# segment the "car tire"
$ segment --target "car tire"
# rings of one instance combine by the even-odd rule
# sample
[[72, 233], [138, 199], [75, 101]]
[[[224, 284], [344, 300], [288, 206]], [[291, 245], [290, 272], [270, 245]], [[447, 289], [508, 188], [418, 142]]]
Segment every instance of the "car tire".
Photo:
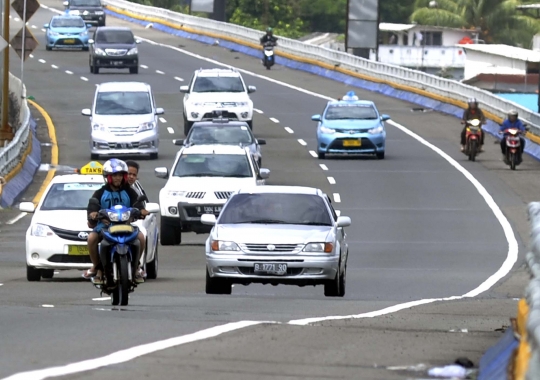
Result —
[[52, 279], [54, 276], [54, 270], [52, 269], [42, 269], [41, 272], [41, 277], [45, 279]]
[[83, 47], [82, 50], [85, 51], [89, 51], [89, 47]]
[[160, 225], [160, 242], [162, 246], [168, 246], [179, 245], [181, 242], [181, 236], [180, 219], [177, 226], [173, 225], [161, 216]]
[[90, 157], [91, 155], [91, 160], [97, 160], [99, 159], [99, 155], [97, 154], [91, 154]]
[[377, 159], [384, 159], [385, 157], [385, 153], [384, 151], [382, 152], [377, 152], [376, 155]]
[[188, 121], [187, 117], [184, 114], [183, 122], [184, 120], [184, 134], [187, 138], [187, 136], [193, 124], [192, 122]]
[[154, 255], [154, 259], [151, 263], [146, 263], [146, 270], [147, 278], [153, 280], [157, 278], [158, 276], [158, 245], [156, 244]]
[[230, 295], [232, 292], [232, 284], [229, 280], [220, 278], [213, 278], [209, 276], [208, 269], [206, 271], [206, 284], [205, 288], [206, 294], [217, 294]]
[[130, 75], [131, 74], [138, 74], [138, 67], [133, 67], [129, 68]]
[[41, 277], [41, 270], [34, 268], [36, 267], [28, 266], [27, 264], [27, 280], [31, 282], [33, 282], [40, 281]]
[[345, 293], [346, 279], [346, 265], [345, 268], [337, 273], [335, 279], [327, 281], [324, 285], [324, 295], [327, 297], [344, 297]]
[[318, 152], [318, 159], [325, 159], [325, 153], [321, 152]]
[[99, 66], [94, 65], [93, 68], [93, 74], [99, 74], [99, 70], [100, 70]]
[[52, 47], [48, 45], [46, 45], [46, 49], [47, 51], [51, 51], [52, 49]]
[[250, 129], [253, 130], [253, 120], [249, 120], [251, 121], [247, 121], [247, 123]]
[[151, 153], [150, 155], [150, 159], [154, 159], [152, 160], [158, 159], [158, 153]]

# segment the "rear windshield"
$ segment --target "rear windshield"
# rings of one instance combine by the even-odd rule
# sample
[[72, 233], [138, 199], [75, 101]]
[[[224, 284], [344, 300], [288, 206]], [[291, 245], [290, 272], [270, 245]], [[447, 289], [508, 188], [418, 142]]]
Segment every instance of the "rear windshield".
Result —
[[100, 0], [70, 0], [69, 2], [70, 6], [77, 7], [101, 7], [101, 5]]

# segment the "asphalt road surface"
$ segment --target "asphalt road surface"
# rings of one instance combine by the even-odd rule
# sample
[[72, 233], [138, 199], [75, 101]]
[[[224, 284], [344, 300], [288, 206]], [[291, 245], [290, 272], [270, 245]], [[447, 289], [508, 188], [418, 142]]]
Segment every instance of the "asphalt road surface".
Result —
[[[178, 86], [188, 83], [195, 69], [216, 67], [215, 60], [247, 70], [243, 75], [248, 85], [256, 85], [254, 131], [257, 137], [268, 140], [263, 149], [263, 166], [272, 170], [268, 184], [314, 186], [330, 194], [336, 209], [354, 221], [347, 230], [350, 249], [347, 277], [347, 293], [344, 299], [325, 299], [322, 287], [236, 285], [231, 296], [212, 296], [204, 294], [204, 235], [185, 234], [179, 247], [160, 247], [159, 279], [147, 282], [131, 295], [129, 307], [112, 307], [89, 282], [80, 279], [80, 271], [61, 272], [52, 279], [30, 284], [25, 277], [24, 235], [30, 221], [29, 215], [12, 224], [2, 224], [0, 239], [0, 338], [3, 343], [0, 348], [0, 377], [97, 358], [131, 347], [189, 334], [197, 341], [205, 336], [199, 331], [239, 321], [268, 321], [284, 323], [305, 318], [368, 313], [414, 301], [464, 295], [484, 284], [479, 293], [494, 284], [484, 282], [497, 273], [505, 275], [518, 258], [512, 249], [522, 242], [511, 226], [527, 227], [518, 216], [529, 193], [518, 189], [515, 178], [526, 184], [540, 166], [528, 156], [517, 173], [510, 173], [500, 160], [498, 146], [491, 147], [473, 164], [458, 151], [459, 124], [455, 119], [441, 114], [412, 112], [413, 105], [366, 91], [355, 90], [361, 98], [375, 100], [381, 113], [388, 113], [396, 124], [388, 125], [386, 159], [346, 158], [319, 160], [312, 155], [316, 142], [316, 124], [310, 120], [311, 115], [322, 111], [327, 99], [283, 85], [283, 83], [335, 98], [351, 90], [346, 85], [278, 66], [268, 73], [256, 59], [224, 49], [185, 40], [108, 17], [108, 25], [131, 25], [136, 35], [168, 46], [145, 42], [139, 45], [141, 68], [137, 76], [124, 71], [104, 70], [98, 76], [89, 72], [87, 51], [45, 51], [43, 26], [55, 13], [42, 7], [28, 23], [41, 44], [25, 63], [24, 76], [28, 94], [49, 113], [56, 127], [61, 165], [77, 167], [90, 161], [88, 118], [81, 115], [81, 109], [91, 107], [96, 84], [111, 81], [143, 81], [152, 85], [158, 106], [166, 109], [160, 127], [160, 152], [158, 160], [141, 160], [140, 180], [152, 201], [158, 201], [158, 193], [165, 181], [154, 177], [154, 167], [171, 166], [177, 149], [170, 140], [182, 137], [182, 95]], [[257, 325], [214, 338], [66, 378], [185, 378], [259, 378], [380, 378], [362, 371], [373, 365], [358, 364], [345, 352], [368, 351], [374, 343], [359, 336], [343, 334], [344, 322], [325, 322], [323, 327], [275, 324]], [[333, 354], [342, 364], [325, 364], [315, 341], [338, 347]], [[125, 353], [99, 362], [113, 364], [130, 356]], [[62, 10], [61, 1], [45, 0], [41, 4]], [[20, 66], [12, 52], [12, 73], [20, 76]], [[168, 347], [164, 342], [149, 347], [151, 352]], [[11, 29], [14, 34], [23, 23], [13, 20]], [[201, 55], [204, 59], [182, 53], [180, 48]], [[381, 357], [392, 352], [392, 347], [381, 348]], [[413, 133], [423, 136], [429, 143], [420, 142]], [[510, 217], [510, 223], [499, 211], [498, 206]], [[18, 212], [6, 212], [4, 216], [16, 217]], [[394, 378], [395, 374], [386, 373], [381, 378]], [[32, 198], [35, 184], [26, 196]], [[438, 153], [428, 143], [441, 149]]]

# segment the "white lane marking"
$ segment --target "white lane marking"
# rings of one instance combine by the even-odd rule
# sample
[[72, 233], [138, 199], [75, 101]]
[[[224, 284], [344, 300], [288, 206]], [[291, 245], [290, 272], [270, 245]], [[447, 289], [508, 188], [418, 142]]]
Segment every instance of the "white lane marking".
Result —
[[42, 63], [46, 63], [46, 61], [42, 59], [39, 59], [39, 62]]
[[275, 123], [279, 123], [279, 120], [275, 118], [271, 117], [273, 118], [268, 118]]
[[328, 180], [330, 184], [336, 184], [336, 182], [334, 178], [335, 177], [329, 177], [331, 176], [327, 177]]
[[162, 117], [160, 117], [159, 120], [161, 123], [166, 123], [167, 122], [166, 119], [165, 119]]
[[84, 81], [88, 81], [88, 78], [81, 76], [80, 79]]
[[311, 150], [309, 152], [312, 157], [317, 158], [318, 156], [318, 155], [315, 151]]
[[174, 134], [174, 129], [171, 127], [167, 127], [167, 129], [170, 134]]
[[93, 298], [92, 300], [95, 301], [104, 301], [109, 300], [112, 298], [110, 297], [101, 297], [97, 298]]
[[340, 194], [338, 193], [333, 193], [334, 202], [339, 203], [341, 202]]
[[55, 69], [58, 69], [59, 67], [53, 64], [50, 66]]
[[292, 134], [295, 132], [289, 127], [284, 127], [284, 128], [288, 133]]
[[41, 4], [40, 5], [41, 7], [45, 9], [49, 9], [49, 7], [45, 5]]
[[183, 82], [185, 80], [183, 78], [177, 77], [175, 76], [174, 78], [175, 80]]
[[46, 304], [44, 304], [40, 306], [43, 306], [41, 307], [48, 308], [54, 308], [54, 305]]
[[30, 59], [31, 58], [34, 58], [34, 55], [33, 54], [29, 54]]
[[144, 69], [148, 69], [148, 66], [144, 65], [140, 65], [140, 67]]
[[305, 146], [308, 144], [302, 139], [298, 139], [298, 141], [301, 145]]
[[51, 377], [55, 377], [62, 376], [94, 370], [100, 368], [127, 362], [136, 358], [159, 351], [193, 342], [209, 339], [229, 332], [248, 327], [265, 323], [276, 323], [274, 322], [250, 321], [240, 321], [210, 328], [193, 333], [138, 346], [112, 353], [106, 356], [87, 360], [62, 366], [52, 367], [46, 369], [23, 372], [15, 374], [4, 379], [5, 380], [42, 380]]
[[158, 74], [163, 74], [161, 75], [166, 74], [162, 71], [158, 70], [154, 71]]
[[1, 284], [0, 282], [0, 286], [3, 286], [5, 284]]
[[265, 113], [261, 110], [255, 108], [252, 110], [260, 114], [261, 114]]
[[31, 28], [36, 29], [37, 29], [37, 26], [33, 25], [32, 24]]
[[42, 28], [41, 30], [42, 32], [46, 32], [46, 29]]
[[27, 215], [27, 213], [26, 212], [22, 212], [15, 217], [7, 221], [6, 224], [11, 225], [15, 223]]
[[64, 72], [70, 75], [71, 75], [74, 73], [68, 70], [67, 70]]
[[324, 164], [320, 164], [318, 165], [322, 168], [320, 169], [327, 171], [328, 169], [328, 167]]

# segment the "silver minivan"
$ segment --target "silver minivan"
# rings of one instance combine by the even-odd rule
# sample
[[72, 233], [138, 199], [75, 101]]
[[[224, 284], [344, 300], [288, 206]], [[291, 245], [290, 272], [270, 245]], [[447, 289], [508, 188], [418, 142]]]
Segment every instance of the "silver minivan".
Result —
[[90, 117], [91, 136], [90, 140], [91, 160], [99, 159], [99, 156], [140, 155], [149, 155], [153, 159], [158, 159], [159, 137], [159, 122], [158, 115], [164, 114], [164, 110], [156, 107], [154, 96], [150, 85], [142, 82], [107, 82], [97, 86], [92, 109], [82, 109], [82, 115]]

